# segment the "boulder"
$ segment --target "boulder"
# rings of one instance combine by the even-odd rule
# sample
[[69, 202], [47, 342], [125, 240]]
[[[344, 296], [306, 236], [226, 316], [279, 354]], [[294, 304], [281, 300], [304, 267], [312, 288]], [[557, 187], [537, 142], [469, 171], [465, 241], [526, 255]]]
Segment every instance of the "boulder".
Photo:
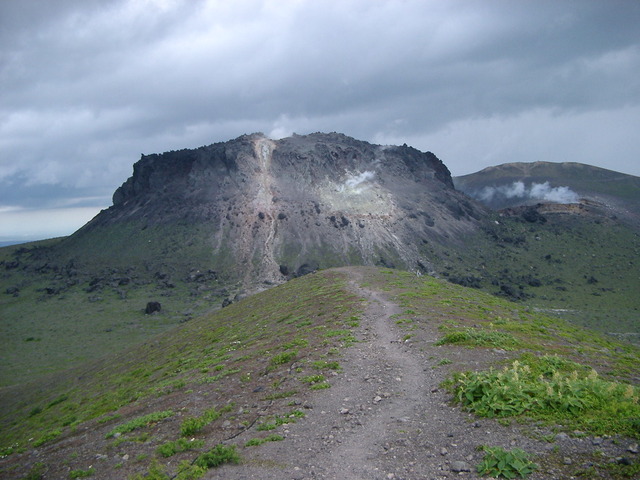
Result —
[[159, 313], [161, 310], [161, 306], [160, 302], [155, 301], [151, 301], [147, 303], [145, 310], [145, 314], [150, 314]]

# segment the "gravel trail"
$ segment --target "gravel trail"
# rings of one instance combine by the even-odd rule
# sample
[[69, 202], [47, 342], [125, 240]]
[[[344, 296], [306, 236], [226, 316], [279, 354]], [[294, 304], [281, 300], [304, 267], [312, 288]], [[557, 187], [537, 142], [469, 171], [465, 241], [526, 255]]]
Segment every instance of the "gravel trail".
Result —
[[[361, 274], [356, 270], [344, 269], [351, 277], [350, 288], [368, 301], [361, 321], [359, 342], [349, 348], [341, 363], [344, 369], [332, 382], [333, 386], [316, 397], [304, 420], [290, 426], [284, 431], [285, 441], [264, 444], [252, 459], [238, 466], [226, 466], [211, 472], [210, 478], [310, 479], [314, 478], [350, 480], [440, 478], [436, 476], [425, 477], [425, 472], [448, 474], [449, 467], [441, 449], [452, 439], [442, 432], [453, 422], [464, 422], [468, 417], [446, 405], [444, 395], [437, 389], [442, 378], [422, 356], [414, 353], [410, 344], [402, 341], [404, 333], [394, 324], [402, 309], [379, 292], [360, 286]], [[443, 445], [423, 439], [433, 437], [443, 440]]]

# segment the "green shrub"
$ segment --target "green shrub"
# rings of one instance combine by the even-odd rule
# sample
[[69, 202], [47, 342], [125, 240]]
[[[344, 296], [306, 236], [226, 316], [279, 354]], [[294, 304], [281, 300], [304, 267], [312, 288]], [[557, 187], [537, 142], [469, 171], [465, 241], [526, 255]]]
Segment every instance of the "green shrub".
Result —
[[534, 463], [530, 461], [526, 452], [517, 448], [511, 451], [507, 451], [500, 447], [484, 447], [485, 455], [481, 463], [477, 466], [477, 470], [480, 475], [489, 475], [493, 477], [503, 477], [509, 479], [519, 477], [523, 478], [532, 473], [537, 467]]
[[46, 433], [41, 437], [33, 442], [33, 447], [38, 447], [60, 436], [63, 433], [59, 430], [57, 429]]
[[245, 443], [245, 447], [256, 446], [262, 445], [264, 443], [272, 441], [279, 441], [284, 440], [284, 437], [275, 433], [264, 438], [253, 438], [248, 441]]
[[313, 384], [322, 382], [326, 381], [324, 375], [309, 375], [311, 376], [306, 376], [301, 378], [300, 381], [304, 383], [305, 383]]
[[262, 423], [258, 425], [256, 429], [258, 431], [266, 431], [273, 430], [277, 428], [277, 425], [273, 423]]
[[32, 408], [29, 413], [29, 417], [31, 417], [39, 414], [43, 411], [42, 407], [38, 406], [33, 408]]
[[[470, 410], [481, 416], [494, 417], [506, 417], [526, 414], [532, 418], [545, 419], [599, 435], [615, 433], [640, 438], [640, 432], [634, 422], [640, 417], [640, 391], [633, 386], [602, 380], [595, 371], [572, 363], [566, 363], [553, 356], [531, 357], [524, 364], [517, 361], [500, 371], [493, 370], [458, 374], [454, 376], [454, 393], [456, 399]], [[570, 372], [562, 371], [568, 364], [590, 373], [579, 374], [577, 369]]]
[[198, 456], [194, 463], [196, 466], [207, 469], [214, 468], [224, 463], [239, 463], [240, 459], [239, 455], [237, 454], [235, 445], [227, 446], [220, 444], [218, 444], [211, 450]]
[[315, 361], [311, 364], [314, 369], [322, 370], [320, 369], [323, 369], [340, 370], [340, 366], [339, 362], [335, 361]]
[[213, 407], [207, 410], [199, 417], [191, 417], [187, 418], [182, 422], [181, 429], [181, 436], [184, 437], [191, 436], [198, 433], [206, 426], [216, 420], [221, 416], [222, 412]]
[[81, 469], [69, 471], [69, 477], [72, 479], [82, 478], [89, 477], [94, 475], [94, 469], [91, 467], [86, 470], [81, 470]]
[[289, 363], [295, 359], [298, 354], [298, 350], [291, 350], [293, 351], [288, 351], [278, 354], [271, 358], [271, 364], [275, 366], [284, 364]]
[[309, 388], [312, 390], [316, 390], [327, 389], [331, 387], [331, 385], [327, 382], [319, 382], [321, 383], [316, 383], [311, 385]]
[[204, 444], [204, 440], [188, 440], [184, 438], [180, 438], [177, 440], [168, 442], [159, 446], [157, 449], [158, 454], [163, 457], [169, 457], [177, 453], [178, 453], [194, 449], [201, 448]]
[[117, 433], [125, 433], [151, 425], [174, 415], [173, 411], [170, 410], [166, 411], [154, 412], [134, 419], [124, 424], [117, 426], [108, 433], [107, 432], [106, 438], [112, 437]]

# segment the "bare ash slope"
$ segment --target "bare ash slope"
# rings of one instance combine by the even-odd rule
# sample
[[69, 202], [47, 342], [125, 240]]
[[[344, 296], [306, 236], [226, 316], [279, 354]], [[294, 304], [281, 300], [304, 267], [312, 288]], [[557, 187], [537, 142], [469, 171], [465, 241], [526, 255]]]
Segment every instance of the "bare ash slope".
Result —
[[[637, 466], [637, 439], [579, 434], [560, 426], [526, 422], [504, 422], [476, 417], [454, 405], [441, 383], [454, 371], [479, 370], [507, 363], [527, 350], [538, 356], [550, 352], [596, 367], [600, 373], [639, 383], [638, 350], [528, 311], [522, 307], [463, 287], [405, 272], [364, 267], [344, 267], [307, 276], [241, 301], [214, 315], [197, 319], [124, 355], [37, 387], [38, 391], [17, 387], [0, 398], [5, 413], [12, 409], [24, 416], [8, 426], [4, 417], [2, 427], [6, 435], [29, 424], [36, 425], [21, 433], [27, 447], [0, 460], [1, 478], [23, 478], [38, 471], [40, 478], [62, 479], [88, 471], [94, 479], [177, 478], [180, 464], [192, 464], [201, 454], [220, 444], [236, 447], [242, 461], [208, 470], [201, 479], [425, 479], [480, 478], [475, 469], [484, 454], [477, 449], [483, 445], [525, 449], [541, 467], [530, 479], [569, 479], [585, 473], [615, 479], [606, 465], [622, 462]], [[512, 332], [522, 343], [519, 349], [438, 345], [443, 325]], [[182, 437], [195, 448], [164, 458], [157, 448]], [[184, 433], [184, 428], [213, 408], [219, 413], [196, 430]], [[123, 427], [144, 416], [165, 411], [167, 418], [138, 423], [131, 431]], [[82, 421], [82, 405], [89, 409], [89, 421]], [[71, 414], [76, 421], [71, 426], [65, 417]]]

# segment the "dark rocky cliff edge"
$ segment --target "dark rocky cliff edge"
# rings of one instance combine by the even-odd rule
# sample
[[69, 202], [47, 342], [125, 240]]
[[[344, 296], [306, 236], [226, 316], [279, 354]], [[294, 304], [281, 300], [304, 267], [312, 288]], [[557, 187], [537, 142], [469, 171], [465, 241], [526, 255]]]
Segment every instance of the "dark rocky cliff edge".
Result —
[[222, 277], [246, 286], [275, 283], [320, 268], [344, 265], [383, 265], [429, 272], [431, 246], [455, 243], [476, 229], [478, 222], [486, 213], [483, 207], [454, 189], [450, 171], [433, 153], [420, 151], [408, 146], [385, 146], [375, 145], [336, 133], [316, 133], [273, 140], [261, 134], [244, 135], [236, 139], [197, 148], [143, 156], [134, 166], [133, 174], [114, 194], [112, 207], [102, 212], [67, 241], [92, 255], [118, 262], [135, 253], [152, 252], [156, 255], [187, 255], [191, 246], [191, 268], [213, 269]]

